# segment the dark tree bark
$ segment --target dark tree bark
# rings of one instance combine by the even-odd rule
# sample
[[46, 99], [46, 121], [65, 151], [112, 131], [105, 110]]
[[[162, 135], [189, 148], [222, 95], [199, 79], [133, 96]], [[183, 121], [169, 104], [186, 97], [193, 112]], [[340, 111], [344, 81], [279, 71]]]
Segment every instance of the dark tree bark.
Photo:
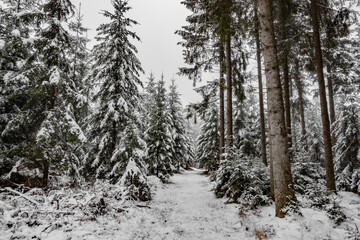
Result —
[[268, 132], [269, 150], [269, 155], [270, 173], [270, 197], [274, 202], [275, 200], [275, 186], [274, 179], [273, 164], [272, 143], [271, 136], [270, 123], [270, 119], [268, 116]]
[[307, 149], [306, 135], [306, 131], [305, 112], [305, 106], [303, 89], [303, 85], [300, 78], [301, 73], [300, 71], [299, 60], [297, 59], [295, 59], [295, 75], [294, 79], [295, 79], [296, 86], [298, 93], [299, 103], [299, 107], [301, 126], [301, 133], [302, 135], [301, 140], [304, 144], [305, 148], [306, 151]]
[[[292, 132], [291, 137], [292, 145], [294, 149], [294, 151], [297, 151], [297, 133], [295, 125], [296, 121], [296, 110], [294, 105], [292, 104], [290, 105], [291, 109], [291, 126]], [[290, 81], [290, 100], [294, 95], [294, 86], [293, 81]]]
[[[288, 48], [285, 43], [283, 48], [282, 49], [283, 53], [282, 54], [281, 64], [283, 72], [284, 97], [285, 115], [285, 121], [289, 147], [292, 147], [291, 126], [291, 117], [290, 94], [290, 89], [289, 85], [290, 79], [289, 75], [288, 54]], [[287, 40], [287, 35], [286, 22], [288, 18], [287, 16], [289, 11], [287, 8], [287, 1], [289, 0], [281, 0], [280, 3], [280, 18], [281, 34], [281, 38], [283, 42]]]
[[257, 61], [258, 77], [259, 97], [260, 117], [261, 139], [261, 145], [262, 161], [267, 167], [266, 141], [265, 128], [264, 102], [263, 97], [263, 93], [262, 72], [261, 56], [260, 39], [259, 33], [260, 27], [257, 10], [258, 12], [258, 0], [255, 0], [255, 16], [254, 14], [255, 20], [255, 39], [256, 43]]
[[224, 90], [225, 86], [224, 71], [224, 65], [225, 67], [224, 60], [224, 52], [223, 41], [220, 41], [219, 53], [220, 73], [220, 94], [219, 92], [220, 100], [220, 160], [224, 160], [225, 146], [225, 113]]
[[227, 80], [226, 84], [227, 88], [227, 147], [228, 149], [232, 148], [233, 144], [233, 118], [232, 97], [232, 71], [231, 50], [231, 36], [229, 31], [226, 35], [226, 41], [225, 39], [226, 45], [226, 70]]
[[333, 147], [336, 143], [336, 138], [334, 133], [333, 132], [333, 127], [336, 120], [335, 110], [334, 95], [333, 87], [333, 83], [331, 75], [331, 71], [332, 71], [330, 64], [327, 64], [327, 70], [328, 74], [329, 74], [327, 79], [328, 83], [328, 94], [330, 115], [331, 133], [331, 137], [332, 145]]
[[336, 189], [334, 169], [333, 160], [332, 147], [331, 140], [330, 125], [326, 95], [326, 91], [324, 78], [323, 67], [323, 62], [319, 29], [320, 29], [319, 24], [318, 17], [317, 0], [311, 0], [311, 14], [313, 30], [314, 44], [316, 60], [317, 71], [319, 88], [319, 93], [321, 109], [321, 113], [323, 129], [323, 133], [325, 153], [326, 173], [327, 187], [328, 191], [336, 193]]
[[272, 153], [272, 159], [274, 182], [276, 212], [276, 216], [282, 218], [286, 216], [286, 207], [293, 204], [296, 200], [293, 187], [289, 155], [288, 150], [288, 146], [284, 115], [284, 107], [282, 97], [282, 91], [275, 39], [272, 6], [272, 0], [263, 0], [259, 2], [261, 30], [261, 41], [263, 45], [263, 54], [265, 62], [265, 67], [268, 103], [268, 109], [270, 126], [270, 130]]
[[49, 186], [48, 185], [49, 173], [49, 162], [47, 160], [43, 160], [43, 182], [42, 186], [45, 187]]

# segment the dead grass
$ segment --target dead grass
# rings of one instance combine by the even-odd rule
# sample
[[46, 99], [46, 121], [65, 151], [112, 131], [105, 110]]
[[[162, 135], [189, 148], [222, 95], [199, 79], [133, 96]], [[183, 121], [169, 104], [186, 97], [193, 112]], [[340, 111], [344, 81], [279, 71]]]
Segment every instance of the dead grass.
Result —
[[254, 232], [256, 239], [260, 240], [269, 239], [269, 237], [267, 233], [262, 229], [255, 229]]

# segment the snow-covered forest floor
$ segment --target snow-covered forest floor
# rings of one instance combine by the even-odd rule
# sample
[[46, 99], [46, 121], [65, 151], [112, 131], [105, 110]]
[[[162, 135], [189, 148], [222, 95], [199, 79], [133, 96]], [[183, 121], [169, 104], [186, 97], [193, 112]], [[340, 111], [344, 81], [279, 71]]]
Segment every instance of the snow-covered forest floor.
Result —
[[[303, 217], [294, 214], [282, 219], [274, 218], [274, 206], [263, 207], [255, 211], [243, 211], [239, 205], [233, 204], [225, 204], [226, 199], [217, 199], [211, 190], [213, 186], [209, 179], [199, 169], [178, 174], [170, 178], [170, 182], [164, 184], [157, 177], [149, 176], [149, 183], [152, 189], [153, 200], [145, 203], [121, 200], [123, 190], [113, 185], [97, 183], [89, 191], [71, 190], [61, 190], [45, 193], [39, 189], [34, 189], [23, 195], [10, 189], [2, 189], [0, 195], [0, 239], [109, 239], [217, 239], [340, 239], [360, 239], [360, 233], [356, 230], [360, 225], [360, 197], [356, 194], [341, 192], [336, 200], [347, 217], [345, 221], [338, 226], [334, 227], [335, 222], [329, 218], [326, 212], [307, 208], [300, 208]], [[302, 205], [306, 205], [305, 200], [299, 199]]]

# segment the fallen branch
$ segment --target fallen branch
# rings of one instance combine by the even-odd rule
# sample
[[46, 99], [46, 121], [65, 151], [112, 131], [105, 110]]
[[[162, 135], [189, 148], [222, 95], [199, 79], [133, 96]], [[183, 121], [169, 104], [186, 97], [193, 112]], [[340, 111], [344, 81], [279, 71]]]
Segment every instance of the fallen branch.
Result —
[[41, 203], [37, 203], [39, 202], [33, 200], [27, 196], [23, 194], [8, 187], [4, 188], [4, 189], [12, 193], [14, 193], [23, 198], [36, 205], [37, 206]]
[[151, 209], [151, 207], [144, 205], [135, 205], [138, 207], [143, 208], [147, 208]]

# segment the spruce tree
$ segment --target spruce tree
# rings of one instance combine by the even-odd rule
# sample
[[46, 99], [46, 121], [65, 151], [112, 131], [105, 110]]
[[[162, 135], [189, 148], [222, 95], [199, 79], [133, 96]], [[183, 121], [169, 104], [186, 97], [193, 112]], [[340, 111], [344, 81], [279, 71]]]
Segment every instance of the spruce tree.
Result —
[[168, 94], [168, 108], [170, 119], [170, 127], [171, 137], [173, 145], [172, 147], [173, 153], [172, 161], [174, 166], [179, 170], [181, 168], [179, 167], [186, 168], [190, 167], [191, 157], [191, 150], [188, 144], [190, 142], [187, 129], [188, 127], [185, 122], [184, 118], [182, 114], [182, 106], [180, 100], [180, 96], [178, 92], [175, 84], [175, 80], [172, 80], [170, 87], [170, 91]]
[[36, 43], [36, 55], [42, 64], [37, 66], [32, 70], [38, 76], [43, 76], [37, 82], [35, 87], [39, 92], [39, 97], [45, 100], [41, 105], [40, 123], [36, 136], [37, 146], [35, 152], [37, 158], [42, 158], [43, 172], [43, 176], [46, 183], [49, 173], [58, 171], [59, 165], [61, 170], [72, 171], [72, 174], [79, 174], [77, 172], [80, 162], [79, 156], [82, 152], [78, 153], [80, 143], [87, 140], [75, 119], [73, 104], [72, 104], [79, 95], [79, 91], [74, 80], [70, 78], [70, 62], [67, 57], [67, 51], [71, 48], [72, 40], [72, 36], [64, 26], [74, 13], [74, 7], [70, 0], [48, 0], [42, 5], [44, 26], [39, 29], [39, 39]]
[[219, 160], [220, 156], [219, 147], [220, 140], [219, 117], [219, 112], [216, 104], [210, 104], [205, 114], [204, 119], [204, 123], [201, 127], [201, 133], [197, 140], [197, 147], [196, 158], [199, 163], [199, 167], [207, 169], [209, 171], [214, 171], [218, 169], [220, 163]]
[[164, 76], [163, 75], [158, 83], [157, 82], [155, 95], [153, 96], [154, 100], [154, 104], [151, 110], [150, 115], [150, 120], [148, 128], [146, 131], [146, 138], [148, 153], [147, 164], [148, 164], [150, 173], [155, 175], [161, 178], [165, 177], [174, 170], [173, 163], [172, 165], [174, 149], [172, 149], [173, 145], [173, 140], [171, 137], [170, 118], [169, 113], [167, 108], [168, 104], [166, 97], [166, 91], [165, 87]]
[[21, 123], [25, 119], [24, 107], [29, 99], [29, 97], [25, 90], [29, 84], [29, 80], [22, 73], [25, 68], [26, 62], [32, 52], [32, 47], [27, 40], [32, 29], [31, 26], [32, 21], [27, 16], [18, 14], [22, 11], [29, 11], [34, 7], [30, 7], [33, 2], [17, 1], [4, 1], [0, 9], [0, 134], [0, 175], [9, 172], [18, 160], [23, 157], [21, 153], [24, 146], [24, 141], [28, 139], [28, 132]]
[[73, 34], [71, 47], [68, 54], [70, 62], [70, 77], [74, 82], [80, 94], [73, 104], [74, 109], [74, 113], [77, 121], [83, 125], [85, 124], [85, 120], [89, 112], [89, 102], [90, 92], [89, 79], [87, 76], [89, 72], [88, 60], [90, 52], [87, 49], [87, 43], [90, 41], [85, 35], [89, 29], [83, 26], [83, 16], [81, 12], [81, 3], [76, 11], [76, 15], [74, 20], [70, 22], [69, 27]]
[[279, 65], [278, 62], [274, 30], [273, 11], [272, 0], [264, 0], [259, 4], [261, 28], [261, 40], [264, 46], [263, 52], [265, 64], [266, 81], [268, 98], [269, 124], [271, 136], [270, 142], [272, 145], [272, 158], [274, 182], [276, 212], [276, 216], [281, 218], [285, 217], [286, 213], [285, 208], [293, 204], [296, 200], [292, 183], [292, 178], [285, 125], [284, 112], [284, 108], [282, 96]]
[[327, 186], [328, 191], [336, 193], [336, 189], [334, 168], [332, 148], [331, 139], [330, 122], [328, 110], [328, 105], [326, 97], [326, 93], [324, 77], [323, 66], [323, 58], [321, 44], [320, 33], [320, 29], [318, 15], [318, 0], [311, 0], [311, 15], [313, 30], [314, 47], [316, 60], [316, 65], [317, 75], [319, 87], [319, 94], [321, 109], [322, 123], [324, 143], [325, 155]]
[[335, 147], [335, 165], [337, 184], [341, 190], [359, 192], [360, 190], [359, 186], [360, 180], [359, 170], [360, 166], [359, 152], [360, 144], [360, 120], [359, 118], [360, 110], [358, 105], [359, 97], [355, 95], [344, 96], [341, 102], [341, 109], [336, 123], [335, 124], [335, 135], [338, 141]]
[[[85, 160], [84, 175], [92, 178], [109, 179], [114, 183], [118, 182], [124, 175], [128, 176], [127, 165], [139, 169], [130, 174], [130, 181], [119, 181], [127, 186], [131, 184], [143, 184], [144, 175], [143, 156], [137, 149], [145, 148], [141, 142], [141, 135], [139, 135], [138, 118], [136, 115], [140, 98], [138, 87], [142, 85], [138, 74], [143, 71], [139, 61], [136, 56], [137, 51], [134, 45], [130, 41], [131, 38], [139, 41], [139, 37], [133, 32], [128, 29], [133, 25], [138, 23], [124, 15], [130, 8], [127, 1], [113, 0], [114, 13], [104, 11], [103, 15], [108, 18], [111, 22], [99, 26], [96, 39], [99, 43], [93, 48], [91, 80], [98, 90], [93, 99], [96, 106], [93, 113], [89, 118], [89, 137], [91, 140], [91, 149]], [[139, 178], [140, 180], [132, 181], [131, 178]]]
[[[43, 178], [35, 186], [44, 187], [48, 186], [49, 175], [56, 176], [62, 173], [73, 176], [77, 175], [80, 162], [81, 148], [77, 147], [86, 139], [75, 119], [72, 103], [80, 95], [73, 80], [68, 77], [69, 69], [69, 63], [66, 54], [71, 45], [71, 36], [64, 26], [73, 12], [73, 7], [70, 1], [48, 1], [41, 5], [34, 5], [40, 8], [35, 17], [24, 8], [22, 13], [17, 15], [29, 21], [36, 21], [33, 38], [21, 42], [28, 44], [31, 50], [22, 62], [17, 60], [17, 65], [20, 71], [6, 76], [9, 90], [20, 90], [24, 104], [17, 106], [17, 119], [12, 121], [3, 134], [5, 137], [15, 133], [23, 139], [18, 146], [21, 151], [12, 152], [11, 158], [20, 161], [12, 172], [11, 181], [24, 181], [15, 176], [19, 168], [39, 169], [43, 173], [36, 178]], [[22, 36], [21, 29], [17, 28], [11, 32], [18, 36]], [[23, 26], [17, 21], [14, 26]]]

